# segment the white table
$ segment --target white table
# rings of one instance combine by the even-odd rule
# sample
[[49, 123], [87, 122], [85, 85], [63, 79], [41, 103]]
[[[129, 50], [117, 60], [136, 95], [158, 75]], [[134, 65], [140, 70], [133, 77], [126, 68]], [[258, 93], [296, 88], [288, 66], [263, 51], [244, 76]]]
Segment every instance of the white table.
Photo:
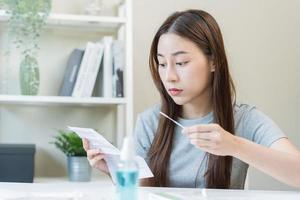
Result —
[[[78, 183], [63, 181], [59, 181], [32, 183], [0, 183], [0, 199], [19, 200], [85, 200], [111, 200], [116, 199], [115, 193], [116, 189], [112, 183], [106, 180], [104, 181], [95, 181], [83, 183]], [[191, 194], [196, 193], [200, 196], [196, 199], [215, 200], [258, 200], [262, 199], [283, 200], [300, 200], [300, 191], [281, 191], [237, 190], [214, 190], [208, 189], [204, 190], [198, 189], [176, 188], [162, 188], [140, 187], [139, 190], [139, 200], [148, 200], [149, 193], [166, 192], [171, 192], [174, 194]], [[206, 193], [206, 197], [202, 195]], [[188, 196], [186, 199], [190, 199]]]

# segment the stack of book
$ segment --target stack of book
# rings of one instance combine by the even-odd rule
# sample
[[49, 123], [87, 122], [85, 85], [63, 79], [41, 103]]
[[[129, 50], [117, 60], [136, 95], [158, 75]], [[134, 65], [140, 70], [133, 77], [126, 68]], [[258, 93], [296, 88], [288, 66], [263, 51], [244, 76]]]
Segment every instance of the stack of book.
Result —
[[69, 57], [62, 85], [61, 86], [59, 94], [61, 96], [86, 97], [96, 96], [109, 98], [114, 97], [124, 97], [123, 84], [123, 74], [125, 66], [125, 61], [123, 44], [119, 41], [115, 40], [110, 36], [104, 36], [101, 42], [87, 42], [85, 50], [78, 49], [74, 49]]

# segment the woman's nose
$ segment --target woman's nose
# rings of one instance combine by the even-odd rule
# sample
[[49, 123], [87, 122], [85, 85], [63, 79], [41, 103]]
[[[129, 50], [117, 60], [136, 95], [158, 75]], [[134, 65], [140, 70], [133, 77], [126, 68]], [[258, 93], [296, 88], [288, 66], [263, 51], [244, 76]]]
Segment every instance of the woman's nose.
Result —
[[179, 80], [179, 79], [176, 68], [173, 66], [168, 66], [166, 72], [166, 81], [171, 82], [175, 82]]

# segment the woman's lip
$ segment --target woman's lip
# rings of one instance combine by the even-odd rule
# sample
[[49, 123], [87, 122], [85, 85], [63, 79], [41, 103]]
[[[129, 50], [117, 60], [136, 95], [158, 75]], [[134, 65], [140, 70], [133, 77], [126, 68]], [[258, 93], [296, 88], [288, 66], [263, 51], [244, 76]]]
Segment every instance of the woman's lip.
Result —
[[180, 94], [183, 90], [175, 88], [171, 88], [173, 89], [169, 89], [169, 93], [173, 96], [176, 96]]
[[169, 91], [184, 91], [182, 89], [174, 88], [170, 88]]

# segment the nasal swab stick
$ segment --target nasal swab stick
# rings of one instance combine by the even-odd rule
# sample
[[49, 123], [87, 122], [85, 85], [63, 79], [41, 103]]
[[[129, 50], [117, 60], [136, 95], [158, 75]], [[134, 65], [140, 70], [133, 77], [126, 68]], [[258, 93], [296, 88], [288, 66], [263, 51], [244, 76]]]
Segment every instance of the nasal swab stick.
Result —
[[185, 127], [179, 123], [168, 116], [162, 112], [159, 113], [173, 122], [177, 125], [181, 127], [183, 130]]

